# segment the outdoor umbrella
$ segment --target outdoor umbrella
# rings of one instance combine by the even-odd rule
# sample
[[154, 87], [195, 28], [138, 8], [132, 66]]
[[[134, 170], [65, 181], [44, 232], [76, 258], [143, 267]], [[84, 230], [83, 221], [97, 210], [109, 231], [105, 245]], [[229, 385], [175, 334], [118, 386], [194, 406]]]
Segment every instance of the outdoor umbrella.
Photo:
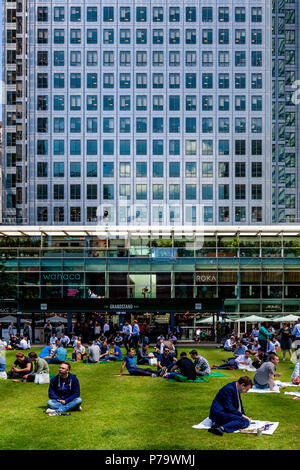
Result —
[[[63, 323], [67, 323], [67, 319], [63, 318], [65, 317], [53, 316], [55, 317], [50, 317], [46, 319], [46, 322], [49, 321], [52, 323], [57, 323], [61, 322]], [[36, 323], [45, 323], [44, 320], [40, 320]]]
[[17, 318], [11, 315], [6, 315], [8, 316], [2, 317], [1, 316], [0, 321], [1, 323], [5, 323], [16, 322], [17, 320]]
[[268, 320], [266, 321], [279, 322], [297, 322], [297, 321], [299, 317], [295, 315], [290, 314], [290, 315], [283, 316], [276, 318], [271, 319], [273, 320]]
[[237, 322], [239, 322], [244, 321], [242, 322], [258, 323], [270, 321], [267, 318], [256, 315], [251, 315], [249, 316], [241, 317], [234, 320], [232, 321]]

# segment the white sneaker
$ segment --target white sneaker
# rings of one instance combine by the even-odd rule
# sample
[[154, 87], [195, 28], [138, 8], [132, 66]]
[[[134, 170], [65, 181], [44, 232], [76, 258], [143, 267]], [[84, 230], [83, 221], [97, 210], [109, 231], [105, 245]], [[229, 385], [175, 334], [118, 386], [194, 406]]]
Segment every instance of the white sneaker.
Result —
[[49, 415], [50, 417], [59, 415], [59, 413], [57, 411], [53, 410], [52, 409], [50, 413], [48, 413], [48, 417]]
[[82, 411], [82, 407], [80, 405], [78, 408], [78, 411]]
[[45, 411], [46, 414], [53, 413], [51, 412], [56, 411], [54, 410], [49, 408]]

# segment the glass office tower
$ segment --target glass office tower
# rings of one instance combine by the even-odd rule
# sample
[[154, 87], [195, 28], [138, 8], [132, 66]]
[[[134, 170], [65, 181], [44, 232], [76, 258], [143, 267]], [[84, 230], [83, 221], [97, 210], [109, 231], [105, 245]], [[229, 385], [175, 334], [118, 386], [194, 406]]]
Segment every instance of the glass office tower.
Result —
[[[298, 205], [296, 194], [297, 152], [296, 112], [291, 109], [291, 83], [297, 78], [296, 23], [296, 3], [255, 0], [249, 1], [174, 0], [157, 2], [128, 0], [108, 1], [17, 0], [3, 2], [3, 78], [6, 84], [5, 91], [3, 143], [3, 224], [111, 224], [180, 225], [184, 224], [241, 225], [296, 221]], [[272, 32], [273, 36], [273, 67], [272, 62]]]

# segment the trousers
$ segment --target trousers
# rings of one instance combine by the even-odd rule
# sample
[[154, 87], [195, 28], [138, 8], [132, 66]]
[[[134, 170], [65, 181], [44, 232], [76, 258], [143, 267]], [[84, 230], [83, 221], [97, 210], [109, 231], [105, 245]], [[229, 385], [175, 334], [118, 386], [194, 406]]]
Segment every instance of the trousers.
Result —
[[69, 410], [75, 409], [75, 408], [79, 407], [82, 402], [82, 399], [79, 397], [64, 405], [56, 400], [54, 399], [49, 400], [47, 403], [48, 408], [61, 412], [65, 412]]

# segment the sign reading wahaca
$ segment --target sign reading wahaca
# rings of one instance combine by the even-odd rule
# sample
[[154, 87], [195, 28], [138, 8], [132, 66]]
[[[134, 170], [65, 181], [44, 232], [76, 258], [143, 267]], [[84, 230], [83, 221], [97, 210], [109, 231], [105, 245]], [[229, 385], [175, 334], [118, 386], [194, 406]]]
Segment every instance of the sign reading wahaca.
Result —
[[57, 282], [64, 281], [81, 281], [82, 277], [82, 273], [59, 273], [53, 272], [55, 273], [42, 273], [42, 280], [46, 282], [49, 281]]

